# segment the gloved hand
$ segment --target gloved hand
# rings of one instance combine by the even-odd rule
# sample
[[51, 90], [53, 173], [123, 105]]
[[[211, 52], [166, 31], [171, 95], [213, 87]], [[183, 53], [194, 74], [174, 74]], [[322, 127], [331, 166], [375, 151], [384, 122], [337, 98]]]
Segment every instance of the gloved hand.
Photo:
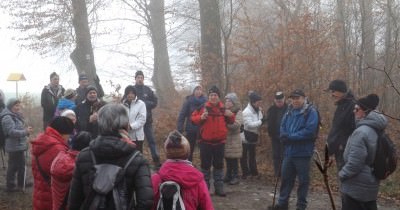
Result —
[[281, 134], [280, 139], [281, 144], [285, 144], [284, 145], [289, 143], [289, 139], [287, 134]]

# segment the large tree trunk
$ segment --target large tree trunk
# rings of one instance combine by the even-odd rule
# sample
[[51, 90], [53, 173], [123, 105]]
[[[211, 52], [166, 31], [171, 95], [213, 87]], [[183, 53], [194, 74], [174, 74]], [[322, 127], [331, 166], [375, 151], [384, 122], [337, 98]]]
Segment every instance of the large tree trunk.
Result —
[[84, 73], [88, 76], [89, 83], [96, 86], [98, 90], [98, 97], [104, 97], [104, 92], [100, 84], [100, 81], [96, 73], [96, 69], [94, 61], [94, 56], [93, 49], [91, 41], [91, 36], [89, 27], [88, 18], [87, 8], [85, 0], [72, 0], [72, 7], [73, 17], [72, 19], [76, 37], [76, 47], [70, 55], [70, 57], [77, 69], [78, 75]]
[[199, 0], [200, 12], [201, 38], [201, 48], [200, 53], [202, 82], [205, 87], [209, 87], [211, 85], [216, 85], [220, 88], [223, 88], [222, 56], [221, 39], [221, 26], [219, 9], [218, 0]]
[[149, 24], [150, 26], [152, 43], [154, 48], [154, 70], [152, 80], [158, 96], [160, 106], [167, 106], [178, 94], [176, 90], [172, 79], [170, 67], [168, 50], [167, 43], [165, 26], [164, 7], [164, 0], [151, 0], [150, 5], [150, 12], [151, 20]]
[[[348, 60], [348, 50], [347, 52], [348, 45], [346, 39], [347, 35], [346, 30], [346, 19], [345, 15], [346, 9], [346, 1], [344, 0], [337, 0], [336, 15], [336, 26], [337, 24], [336, 32], [338, 51], [338, 58], [339, 62], [338, 67], [340, 71], [345, 73], [342, 75], [339, 75], [345, 78], [350, 78], [350, 70]], [[347, 81], [350, 82], [352, 81]]]

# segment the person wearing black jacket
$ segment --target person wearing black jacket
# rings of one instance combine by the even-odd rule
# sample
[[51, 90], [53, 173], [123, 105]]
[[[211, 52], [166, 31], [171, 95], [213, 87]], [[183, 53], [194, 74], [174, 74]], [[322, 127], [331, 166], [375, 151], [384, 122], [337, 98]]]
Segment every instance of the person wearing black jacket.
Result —
[[331, 161], [333, 161], [333, 155], [336, 162], [337, 170], [340, 171], [344, 164], [343, 155], [347, 141], [349, 137], [355, 129], [355, 120], [353, 111], [355, 104], [355, 98], [351, 91], [347, 87], [346, 83], [342, 80], [334, 80], [330, 82], [327, 92], [329, 91], [334, 102], [337, 107], [334, 114], [330, 131], [327, 138], [328, 150], [331, 157]]
[[271, 140], [274, 171], [275, 176], [280, 176], [280, 163], [282, 159], [282, 150], [283, 148], [280, 141], [280, 129], [281, 121], [283, 117], [287, 110], [287, 105], [285, 102], [285, 98], [284, 93], [280, 91], [275, 93], [274, 99], [274, 103], [267, 111], [266, 120], [268, 128], [268, 133]]
[[54, 72], [50, 74], [50, 83], [44, 87], [41, 93], [41, 105], [43, 109], [43, 129], [45, 130], [49, 122], [53, 119], [56, 108], [58, 101], [64, 94], [65, 89], [60, 85], [59, 84], [59, 75], [55, 72]]
[[135, 87], [137, 95], [138, 98], [143, 101], [146, 105], [146, 112], [147, 110], [146, 121], [144, 128], [145, 138], [147, 139], [148, 143], [151, 153], [153, 161], [156, 167], [160, 167], [160, 160], [159, 155], [157, 151], [157, 146], [155, 141], [153, 128], [152, 123], [153, 122], [152, 115], [152, 110], [157, 106], [158, 100], [155, 94], [154, 93], [148, 86], [144, 85], [144, 75], [142, 71], [137, 71], [135, 74]]
[[[98, 113], [98, 117], [99, 136], [90, 143], [90, 146], [82, 150], [79, 154], [76, 161], [76, 167], [73, 175], [67, 207], [71, 210], [81, 209], [84, 208], [85, 199], [89, 196], [92, 190], [92, 180], [91, 180], [93, 164], [92, 158], [90, 153], [92, 151], [98, 164], [106, 163], [113, 164], [123, 167], [134, 153], [138, 151], [134, 143], [130, 139], [127, 131], [129, 127], [129, 120], [127, 110], [122, 104], [108, 104], [101, 108]], [[151, 209], [153, 202], [153, 191], [149, 166], [146, 160], [140, 152], [128, 166], [125, 172], [125, 177], [128, 200], [134, 203], [134, 210], [146, 210]], [[110, 206], [105, 207], [110, 210], [115, 209], [114, 203], [106, 201]], [[108, 198], [113, 197], [108, 195]]]

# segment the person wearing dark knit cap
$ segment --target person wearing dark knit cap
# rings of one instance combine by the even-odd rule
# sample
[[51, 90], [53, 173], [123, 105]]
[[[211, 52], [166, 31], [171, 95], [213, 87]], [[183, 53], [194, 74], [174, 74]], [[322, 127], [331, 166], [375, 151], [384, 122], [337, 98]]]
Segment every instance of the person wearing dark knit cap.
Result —
[[216, 86], [212, 86], [208, 91], [208, 100], [205, 105], [193, 112], [191, 118], [192, 122], [200, 127], [200, 138], [199, 142], [201, 165], [201, 169], [208, 187], [210, 186], [211, 165], [213, 168], [213, 173], [215, 194], [219, 196], [226, 196], [223, 186], [224, 184], [223, 180], [224, 176], [224, 149], [228, 131], [227, 128], [227, 124], [231, 124], [235, 122], [235, 115], [232, 111], [225, 109], [224, 105], [220, 100], [220, 91]]
[[287, 110], [288, 105], [285, 101], [285, 97], [283, 91], [277, 91], [274, 96], [274, 101], [273, 105], [268, 108], [266, 116], [266, 120], [268, 128], [268, 134], [271, 140], [272, 152], [272, 158], [274, 170], [274, 174], [276, 177], [280, 176], [280, 165], [282, 158], [282, 152], [283, 146], [280, 141], [280, 127], [282, 119]]
[[378, 135], [376, 130], [382, 131], [387, 127], [388, 121], [384, 115], [375, 110], [379, 103], [379, 97], [375, 94], [370, 94], [357, 100], [353, 110], [356, 122], [356, 128], [349, 138], [343, 154], [344, 164], [338, 175], [341, 181], [340, 190], [342, 194], [342, 210], [367, 209], [377, 209], [377, 199], [380, 181], [373, 175], [371, 166], [373, 163], [377, 147]]
[[8, 153], [8, 163], [6, 179], [6, 191], [10, 192], [19, 191], [23, 189], [24, 185], [25, 163], [25, 156], [24, 154], [28, 147], [27, 144], [28, 137], [33, 131], [32, 127], [26, 125], [21, 111], [22, 107], [21, 105], [21, 101], [15, 98], [12, 98], [8, 100], [6, 108], [2, 111], [0, 115], [2, 132], [5, 136], [5, 144], [3, 149]]
[[72, 134], [74, 127], [72, 120], [66, 117], [59, 116], [54, 118], [49, 124], [45, 131], [39, 135], [34, 141], [31, 141], [32, 149], [31, 148], [32, 158], [32, 172], [34, 180], [33, 201], [33, 210], [46, 209], [52, 209], [52, 202], [51, 189], [50, 170], [52, 162], [57, 155], [61, 151], [66, 151], [69, 149], [67, 141], [68, 141], [70, 134]]
[[155, 141], [154, 134], [153, 126], [152, 124], [153, 120], [152, 115], [152, 110], [157, 107], [158, 99], [150, 87], [144, 85], [144, 75], [142, 71], [137, 71], [135, 74], [135, 88], [137, 97], [145, 103], [146, 107], [146, 122], [144, 126], [144, 134], [148, 143], [153, 161], [153, 162], [156, 167], [160, 167], [160, 160], [159, 155], [157, 151], [157, 145]]
[[[172, 131], [164, 142], [164, 149], [167, 159], [163, 164], [159, 171], [152, 175], [152, 183], [154, 194], [154, 200], [158, 202], [160, 195], [159, 186], [166, 181], [173, 181], [179, 184], [181, 188], [182, 199], [186, 210], [213, 210], [214, 208], [202, 173], [196, 169], [188, 159], [190, 152], [190, 146], [188, 141], [182, 134], [177, 131]], [[153, 210], [157, 210], [157, 202], [154, 201]]]
[[355, 124], [354, 115], [353, 111], [355, 103], [354, 104], [355, 99], [353, 93], [347, 87], [346, 83], [342, 80], [337, 79], [330, 82], [327, 90], [330, 94], [333, 101], [336, 106], [336, 109], [334, 113], [330, 130], [327, 139], [328, 151], [332, 162], [333, 160], [333, 156], [336, 162], [337, 172], [344, 166], [343, 153], [349, 137], [355, 128]]
[[83, 103], [78, 104], [75, 111], [77, 119], [76, 127], [78, 132], [82, 131], [86, 131], [90, 132], [93, 138], [96, 138], [98, 134], [98, 115], [97, 113], [100, 108], [105, 105], [105, 102], [101, 100], [97, 97], [97, 89], [95, 86], [89, 85], [86, 89], [85, 100], [81, 102]]
[[53, 72], [50, 76], [50, 83], [43, 88], [41, 95], [41, 105], [43, 109], [43, 129], [45, 130], [48, 124], [54, 116], [55, 111], [59, 100], [64, 94], [65, 89], [59, 84], [59, 75], [55, 72]]
[[254, 91], [250, 91], [248, 96], [249, 98], [249, 103], [243, 111], [244, 131], [245, 138], [243, 141], [243, 152], [241, 160], [242, 178], [245, 179], [249, 176], [254, 176], [254, 177], [258, 176], [258, 172], [256, 160], [256, 146], [258, 141], [259, 131], [262, 124], [262, 119], [263, 117], [261, 105], [262, 105], [262, 99], [260, 95]]

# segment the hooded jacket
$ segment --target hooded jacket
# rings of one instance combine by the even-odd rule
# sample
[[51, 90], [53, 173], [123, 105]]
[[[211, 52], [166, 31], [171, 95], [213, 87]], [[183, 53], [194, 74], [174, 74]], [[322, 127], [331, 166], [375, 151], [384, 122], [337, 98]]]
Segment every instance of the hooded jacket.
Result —
[[328, 135], [327, 139], [329, 155], [335, 154], [339, 152], [340, 147], [343, 151], [346, 144], [349, 137], [355, 129], [355, 122], [353, 110], [355, 105], [354, 98], [353, 94], [349, 91], [343, 98], [336, 103], [337, 107], [334, 114], [332, 122], [332, 126]]
[[359, 201], [366, 202], [376, 200], [379, 189], [379, 180], [376, 179], [372, 172], [372, 168], [371, 166], [375, 158], [378, 136], [374, 129], [382, 130], [386, 128], [387, 124], [387, 119], [382, 114], [372, 111], [367, 116], [356, 123], [356, 128], [349, 138], [343, 155], [345, 164], [339, 172], [339, 177], [341, 181], [341, 192]]
[[68, 146], [66, 142], [58, 132], [54, 129], [50, 127], [47, 127], [45, 132], [39, 135], [35, 140], [31, 142], [32, 146], [32, 171], [34, 179], [33, 204], [33, 209], [38, 210], [48, 209], [52, 209], [52, 197], [50, 183], [46, 181], [39, 169], [37, 163], [38, 162], [41, 168], [46, 175], [50, 177], [50, 170], [52, 162], [56, 157], [60, 151], [68, 151]]
[[[93, 171], [92, 172], [93, 164], [90, 153], [90, 149], [94, 154], [97, 162], [97, 164], [107, 163], [116, 165], [123, 167], [131, 156], [136, 151], [135, 144], [134, 145], [131, 140], [115, 136], [101, 136], [101, 135], [91, 142], [89, 147], [82, 150], [77, 157], [76, 164], [72, 180], [68, 203], [68, 209], [73, 210], [80, 209], [85, 200], [91, 192]], [[128, 198], [131, 198], [134, 193], [136, 194], [135, 200], [137, 204], [134, 209], [137, 210], [146, 210], [151, 209], [153, 202], [153, 192], [151, 182], [151, 178], [149, 166], [145, 158], [140, 154], [135, 157], [126, 170], [125, 176], [128, 192]]]
[[65, 98], [61, 98], [58, 102], [55, 113], [54, 112], [54, 116], [60, 116], [61, 112], [66, 109], [75, 110], [76, 106], [75, 102], [71, 100]]
[[58, 101], [63, 95], [65, 90], [64, 89], [60, 84], [57, 88], [57, 92], [53, 92], [50, 87], [50, 85], [46, 85], [43, 89], [41, 95], [41, 105], [43, 109], [43, 119], [45, 122], [49, 122], [53, 117], [55, 112]]
[[29, 134], [26, 130], [24, 121], [21, 115], [17, 113], [12, 112], [7, 108], [6, 108], [1, 112], [0, 116], [1, 122], [1, 127], [6, 138], [5, 139], [5, 151], [8, 152], [25, 151], [27, 148], [27, 137]]
[[182, 197], [186, 210], [214, 210], [212, 203], [209, 192], [202, 173], [197, 170], [190, 162], [182, 160], [171, 160], [169, 159], [163, 164], [158, 173], [153, 174], [152, 177], [153, 188], [155, 197], [155, 201], [152, 209], [155, 210], [160, 196], [159, 191], [159, 187], [162, 182], [167, 181], [173, 181], [179, 184], [181, 188]]
[[318, 114], [314, 107], [308, 103], [304, 103], [303, 107], [298, 109], [294, 109], [292, 105], [289, 105], [288, 110], [285, 114], [282, 120], [280, 131], [280, 137], [286, 137], [288, 141], [284, 144], [284, 155], [287, 157], [311, 157], [313, 154], [315, 142], [314, 141], [315, 132], [317, 131], [318, 121]]
[[226, 144], [225, 145], [225, 158], [241, 158], [242, 156], [242, 141], [240, 133], [241, 131], [241, 127], [243, 124], [243, 117], [240, 103], [236, 95], [236, 93], [233, 97], [231, 92], [224, 98], [229, 98], [232, 102], [234, 106], [231, 109], [232, 112], [235, 113], [235, 119], [234, 123], [230, 124], [227, 124], [228, 131]]
[[200, 109], [207, 100], [207, 98], [203, 95], [199, 97], [195, 97], [192, 93], [192, 95], [186, 97], [186, 99], [179, 113], [177, 124], [177, 130], [182, 133], [183, 133], [184, 130], [187, 133], [193, 132], [192, 133], [198, 132], [199, 128], [198, 126], [192, 123], [191, 119], [191, 115], [195, 110]]
[[125, 100], [124, 99], [123, 104], [128, 108], [129, 124], [130, 124], [129, 135], [132, 140], [139, 141], [144, 141], [144, 126], [146, 122], [146, 116], [147, 114], [146, 107], [145, 103], [141, 100], [137, 98], [130, 103], [130, 104]]

